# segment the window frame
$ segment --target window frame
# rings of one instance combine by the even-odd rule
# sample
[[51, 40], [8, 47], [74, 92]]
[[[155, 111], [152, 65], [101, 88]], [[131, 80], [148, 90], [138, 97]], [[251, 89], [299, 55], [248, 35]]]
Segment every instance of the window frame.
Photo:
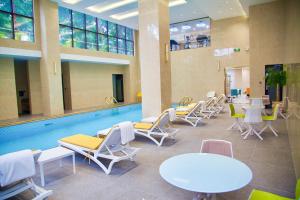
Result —
[[[67, 27], [71, 29], [72, 31], [72, 38], [71, 47], [74, 48], [74, 29], [77, 29], [85, 32], [85, 38], [84, 40], [85, 44], [83, 49], [94, 50], [102, 52], [107, 52], [119, 54], [123, 55], [134, 56], [135, 49], [134, 46], [134, 30], [125, 26], [121, 25], [105, 20], [83, 13], [80, 13], [84, 15], [84, 29], [74, 27], [73, 21], [73, 10], [71, 9], [65, 8], [68, 9], [71, 15], [71, 26], [59, 23], [59, 27]], [[96, 34], [96, 49], [91, 48], [91, 49], [87, 48], [87, 33], [92, 33]], [[86, 20], [87, 16], [90, 16], [96, 19], [96, 32], [89, 30], [86, 29]], [[117, 42], [116, 43], [116, 52], [114, 52], [110, 51], [109, 39], [110, 37], [115, 38]], [[107, 47], [104, 51], [101, 47], [100, 49], [99, 37], [100, 35], [105, 37], [106, 39], [106, 43]], [[116, 29], [116, 34], [115, 36], [109, 35], [108, 24], [111, 23], [115, 25]], [[125, 44], [125, 46], [124, 53], [119, 52], [119, 48], [118, 41], [119, 39], [123, 40]], [[106, 31], [106, 33], [102, 33], [100, 30], [99, 23], [100, 20], [105, 21]], [[119, 26], [123, 26], [125, 33], [125, 37], [123, 38], [119, 37]], [[127, 41], [133, 42], [132, 43], [132, 49], [129, 51], [127, 51]], [[127, 29], [131, 31], [132, 36], [132, 40], [128, 40], [127, 37]]]
[[8, 11], [0, 10], [0, 14], [1, 13], [7, 14], [13, 16], [11, 17], [12, 23], [11, 21], [12, 27], [12, 38], [8, 38], [11, 39], [16, 40], [15, 35], [15, 17], [17, 16], [27, 18], [32, 20], [32, 28], [33, 40], [31, 41], [27, 41], [19, 40], [17, 41], [28, 42], [35, 42], [35, 23], [34, 19], [35, 15], [34, 8], [34, 0], [30, 0], [32, 1], [32, 15], [31, 17], [21, 14], [15, 13], [14, 6], [14, 2], [15, 1], [11, 0], [10, 1], [11, 8], [10, 11]]

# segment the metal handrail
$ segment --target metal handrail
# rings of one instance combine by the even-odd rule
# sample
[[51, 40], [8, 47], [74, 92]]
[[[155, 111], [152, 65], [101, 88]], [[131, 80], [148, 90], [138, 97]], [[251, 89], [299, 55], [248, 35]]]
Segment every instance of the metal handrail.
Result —
[[191, 97], [186, 96], [184, 97], [180, 100], [178, 104], [180, 105], [178, 106], [186, 106], [192, 102], [193, 100], [193, 98]]
[[105, 103], [108, 105], [114, 104], [118, 104], [118, 101], [112, 96], [110, 97], [105, 97]]

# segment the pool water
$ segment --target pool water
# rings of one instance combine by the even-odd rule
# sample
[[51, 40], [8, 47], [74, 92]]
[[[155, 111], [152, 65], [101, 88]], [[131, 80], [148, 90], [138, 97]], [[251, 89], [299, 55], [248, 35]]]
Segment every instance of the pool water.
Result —
[[122, 121], [139, 121], [142, 117], [141, 104], [135, 104], [104, 110], [72, 115], [64, 117], [39, 121], [17, 125], [4, 127], [0, 128], [0, 155], [7, 153], [25, 149], [39, 149], [43, 150], [52, 148], [58, 145], [57, 141], [61, 138], [75, 134], [81, 133], [93, 136], [100, 130], [108, 128]]

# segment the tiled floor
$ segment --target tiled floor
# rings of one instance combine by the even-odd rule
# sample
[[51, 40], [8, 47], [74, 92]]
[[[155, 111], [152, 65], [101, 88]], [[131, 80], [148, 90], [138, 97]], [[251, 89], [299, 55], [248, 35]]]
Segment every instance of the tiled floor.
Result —
[[[295, 177], [286, 129], [284, 120], [278, 120], [275, 125], [280, 132], [279, 137], [275, 137], [270, 131], [263, 134], [264, 140], [262, 141], [253, 136], [246, 140], [241, 139], [239, 131], [227, 131], [226, 129], [233, 122], [228, 116], [228, 112], [215, 119], [206, 120], [204, 124], [196, 128], [183, 124], [175, 125], [180, 128], [176, 141], [168, 140], [166, 146], [158, 147], [146, 139], [140, 137], [131, 145], [142, 148], [136, 158], [136, 162], [124, 161], [115, 165], [111, 175], [107, 175], [98, 167], [92, 162], [89, 166], [87, 160], [84, 161], [82, 156], [77, 155], [77, 171], [76, 176], [72, 174], [71, 160], [66, 159], [62, 169], [58, 168], [58, 163], [50, 163], [46, 168], [46, 188], [54, 191], [53, 196], [49, 199], [70, 199], [136, 200], [176, 200], [193, 199], [194, 193], [179, 189], [165, 182], [159, 175], [159, 165], [166, 159], [175, 155], [190, 152], [199, 152], [202, 139], [212, 138], [230, 140], [233, 144], [234, 157], [244, 162], [252, 169], [254, 177], [250, 184], [241, 190], [218, 195], [216, 199], [225, 200], [246, 200], [253, 188], [261, 189], [290, 197], [293, 197], [295, 182]], [[37, 176], [35, 181], [39, 184], [39, 176]]]

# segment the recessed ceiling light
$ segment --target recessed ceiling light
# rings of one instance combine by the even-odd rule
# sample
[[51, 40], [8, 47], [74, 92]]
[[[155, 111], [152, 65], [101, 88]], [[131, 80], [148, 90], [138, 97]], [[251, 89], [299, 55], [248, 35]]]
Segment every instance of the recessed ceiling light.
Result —
[[91, 11], [93, 12], [100, 13], [110, 10], [126, 5], [137, 1], [138, 0], [123, 0], [121, 1], [116, 2], [114, 3], [108, 4], [102, 5], [104, 4], [98, 5], [94, 5], [86, 8], [86, 9]]
[[178, 30], [178, 28], [176, 27], [172, 27], [174, 28], [170, 28], [170, 32], [177, 32]]
[[75, 4], [81, 1], [82, 0], [61, 0], [65, 3], [70, 4]]
[[[87, 9], [91, 11], [99, 13], [102, 12], [116, 8], [136, 1], [138, 0], [124, 0], [120, 2], [118, 2], [101, 7], [97, 6], [92, 6], [85, 9]], [[136, 16], [139, 14], [138, 10], [132, 10], [134, 11], [129, 11], [122, 13], [114, 14], [110, 16], [110, 17], [114, 19], [121, 20]], [[172, 7], [187, 3], [186, 0], [174, 0], [170, 2], [169, 2], [168, 6], [171, 7]], [[183, 16], [181, 13], [180, 16]], [[123, 3], [126, 2], [125, 4]]]
[[110, 16], [111, 18], [119, 20], [123, 20], [131, 17], [137, 16], [139, 14], [138, 10], [134, 10], [132, 11], [128, 11], [123, 13], [115, 14]]
[[197, 22], [196, 27], [201, 27], [199, 28], [206, 27], [206, 24], [204, 23], [198, 23]]
[[172, 7], [184, 4], [188, 3], [185, 1], [187, 0], [174, 0], [169, 2], [169, 7]]
[[186, 30], [191, 29], [191, 26], [187, 25], [185, 25], [181, 27], [183, 28], [181, 29]]

